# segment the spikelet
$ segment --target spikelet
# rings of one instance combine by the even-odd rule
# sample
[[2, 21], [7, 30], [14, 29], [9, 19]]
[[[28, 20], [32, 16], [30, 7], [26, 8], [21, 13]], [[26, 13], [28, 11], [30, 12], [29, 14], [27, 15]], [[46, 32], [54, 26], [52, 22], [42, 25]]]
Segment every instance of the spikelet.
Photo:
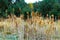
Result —
[[56, 25], [59, 32], [60, 34], [60, 20], [58, 20], [58, 23]]
[[20, 18], [23, 19], [24, 17], [23, 13], [21, 16], [20, 14]]
[[42, 27], [44, 26], [44, 21], [42, 20], [41, 19], [39, 23], [41, 28]]
[[54, 17], [53, 13], [51, 16], [52, 17]]
[[35, 33], [37, 32], [37, 28], [35, 27], [33, 28]]
[[9, 27], [10, 23], [8, 22], [6, 22], [5, 26], [8, 27]]
[[3, 22], [0, 22], [0, 27], [3, 27]]
[[56, 27], [50, 26], [46, 31], [45, 29], [45, 34], [46, 34], [50, 35], [54, 33], [56, 29]]
[[47, 35], [49, 35], [50, 30], [46, 30], [43, 32]]
[[58, 20], [58, 25], [60, 25], [60, 20]]
[[22, 22], [21, 19], [22, 18], [17, 18], [16, 20], [18, 25], [19, 24]]
[[49, 27], [48, 29], [44, 31], [46, 35], [51, 35], [53, 31], [53, 29], [52, 31]]
[[28, 32], [29, 32], [29, 28], [27, 22], [25, 25], [25, 31]]
[[46, 16], [48, 17], [48, 13]]
[[32, 17], [35, 16], [34, 12], [32, 12]]

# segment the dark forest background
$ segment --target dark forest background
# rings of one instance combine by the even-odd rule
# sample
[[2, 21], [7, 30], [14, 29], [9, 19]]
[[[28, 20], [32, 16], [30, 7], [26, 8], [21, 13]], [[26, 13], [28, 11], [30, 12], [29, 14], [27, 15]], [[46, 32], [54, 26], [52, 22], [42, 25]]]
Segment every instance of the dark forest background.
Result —
[[50, 17], [50, 15], [54, 14], [54, 15], [57, 19], [59, 17], [60, 19], [60, 0], [45, 0], [33, 3], [31, 3], [27, 4], [24, 0], [16, 0], [16, 2], [12, 3], [12, 0], [0, 0], [0, 19], [1, 17], [5, 18], [9, 15], [11, 14], [15, 14], [18, 18], [20, 15], [21, 14], [27, 15], [25, 14], [28, 12], [31, 14], [32, 11], [36, 12], [37, 10], [40, 14], [41, 12], [43, 17], [44, 16], [45, 17], [47, 13]]

